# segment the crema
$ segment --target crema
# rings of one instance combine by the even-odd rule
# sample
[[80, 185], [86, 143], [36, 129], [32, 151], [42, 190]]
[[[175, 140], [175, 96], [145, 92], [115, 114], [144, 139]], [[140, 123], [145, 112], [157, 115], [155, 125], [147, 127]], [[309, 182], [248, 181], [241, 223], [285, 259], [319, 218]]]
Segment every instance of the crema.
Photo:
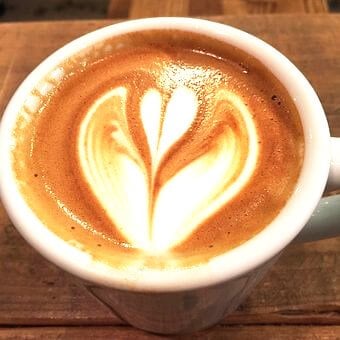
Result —
[[228, 44], [198, 34], [168, 30], [149, 30], [116, 37], [89, 48], [57, 67], [32, 93], [36, 105], [24, 105], [15, 130], [16, 145], [13, 151], [13, 164], [20, 189], [28, 203], [44, 224], [60, 237], [90, 253], [94, 258], [117, 267], [179, 268], [198, 265], [245, 242], [262, 230], [277, 216], [294, 190], [303, 161], [304, 141], [302, 128], [298, 113], [290, 96], [279, 82], [260, 61]]

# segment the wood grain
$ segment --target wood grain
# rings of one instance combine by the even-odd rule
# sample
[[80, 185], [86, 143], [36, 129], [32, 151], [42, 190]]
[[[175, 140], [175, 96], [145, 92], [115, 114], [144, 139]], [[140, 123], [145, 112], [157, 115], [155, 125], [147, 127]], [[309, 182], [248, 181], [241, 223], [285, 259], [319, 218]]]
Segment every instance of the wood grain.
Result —
[[132, 1], [133, 0], [109, 0], [107, 12], [107, 17], [110, 18], [128, 18], [129, 16], [129, 11]]
[[[0, 338], [18, 338], [25, 333], [28, 338], [70, 338], [77, 339], [113, 337], [127, 339], [139, 337], [143, 339], [144, 333], [124, 327], [124, 323], [91, 294], [82, 281], [71, 276], [45, 260], [23, 240], [15, 230], [3, 209], [0, 206]], [[257, 339], [270, 338], [275, 333], [275, 339], [336, 339], [339, 334], [340, 312], [340, 238], [310, 244], [290, 246], [270, 272], [239, 309], [234, 314], [223, 320], [222, 324], [196, 336], [197, 340], [207, 338]], [[324, 106], [333, 134], [340, 137], [340, 47], [338, 36], [340, 29], [340, 15], [313, 15], [303, 16], [279, 15], [274, 16], [265, 15], [213, 17], [214, 19], [241, 28], [266, 40], [287, 55], [306, 75], [318, 93]], [[109, 24], [114, 21], [101, 21], [7, 24], [0, 24], [0, 112], [2, 112], [14, 90], [23, 79], [40, 61], [57, 48], [81, 34]], [[17, 329], [8, 326], [34, 326], [61, 326], [56, 328], [41, 327]], [[74, 326], [95, 326], [90, 328]]]
[[[7, 225], [0, 232], [0, 259], [5, 259], [0, 262], [0, 325], [123, 325], [124, 323], [96, 298], [81, 280], [77, 279], [48, 262], [26, 243], [11, 225]], [[340, 273], [340, 238], [308, 244], [291, 246], [283, 255], [270, 272], [239, 309], [223, 321], [224, 324], [311, 324], [340, 324], [340, 285], [339, 281]]]
[[321, 326], [297, 326], [291, 327], [283, 325], [284, 326], [231, 326], [233, 327], [217, 326], [208, 330], [194, 334], [178, 336], [162, 336], [148, 333], [128, 327], [45, 327], [23, 328], [18, 329], [8, 328], [0, 329], [0, 340], [35, 339], [50, 339], [48, 340], [62, 339], [83, 340], [90, 339], [141, 340], [157, 340], [166, 339], [189, 340], [226, 340], [230, 339], [235, 340], [242, 340], [246, 339], [257, 340], [261, 340], [265, 339], [270, 340], [308, 340], [312, 339], [317, 340], [335, 340], [340, 339], [340, 326], [333, 327]]
[[286, 13], [327, 13], [329, 9], [327, 0], [296, 0], [292, 1], [280, 0], [198, 0], [161, 0], [163, 1], [155, 0], [109, 0], [108, 13], [108, 18], [139, 18], [155, 16], [190, 16], [223, 15], [269, 14]]
[[133, 1], [130, 8], [129, 13], [129, 18], [157, 17], [162, 16], [185, 16], [188, 14], [189, 0], [162, 0], [162, 2], [155, 0], [140, 0], [138, 1]]
[[323, 13], [328, 12], [328, 5], [326, 0], [299, 0], [295, 1], [275, 0], [231, 0], [222, 0], [223, 8], [223, 14], [243, 15], [246, 14], [266, 14], [289, 13]]

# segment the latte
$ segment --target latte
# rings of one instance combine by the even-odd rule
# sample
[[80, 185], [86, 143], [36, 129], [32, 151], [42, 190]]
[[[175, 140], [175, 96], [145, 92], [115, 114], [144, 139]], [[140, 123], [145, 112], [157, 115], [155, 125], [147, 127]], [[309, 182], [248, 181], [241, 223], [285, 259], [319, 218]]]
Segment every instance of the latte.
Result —
[[115, 266], [127, 267], [136, 265], [152, 268], [186, 267], [200, 264], [248, 240], [268, 225], [279, 213], [294, 190], [303, 161], [304, 145], [303, 133], [298, 113], [290, 96], [276, 78], [257, 60], [232, 46], [202, 35], [172, 30], [153, 30], [137, 32], [113, 38], [84, 51], [52, 71], [36, 88], [26, 102], [18, 119], [15, 131], [16, 146], [13, 150], [13, 166], [21, 190], [27, 202], [42, 222], [61, 238], [87, 251], [95, 258]]

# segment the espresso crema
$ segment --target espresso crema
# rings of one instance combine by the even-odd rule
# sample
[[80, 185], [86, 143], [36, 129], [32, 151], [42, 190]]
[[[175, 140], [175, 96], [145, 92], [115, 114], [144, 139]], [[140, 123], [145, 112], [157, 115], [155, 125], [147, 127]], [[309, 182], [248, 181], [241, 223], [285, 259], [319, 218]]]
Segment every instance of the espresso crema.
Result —
[[27, 100], [18, 119], [15, 134], [16, 145], [13, 151], [13, 165], [20, 189], [29, 205], [46, 226], [60, 237], [90, 253], [94, 258], [115, 266], [127, 267], [136, 265], [151, 268], [187, 267], [203, 263], [248, 240], [268, 225], [278, 214], [293, 191], [302, 165], [304, 148], [303, 132], [298, 113], [288, 93], [274, 76], [257, 60], [234, 47], [202, 35], [178, 31], [154, 30], [133, 33], [110, 39], [80, 53], [56, 68], [40, 83]]

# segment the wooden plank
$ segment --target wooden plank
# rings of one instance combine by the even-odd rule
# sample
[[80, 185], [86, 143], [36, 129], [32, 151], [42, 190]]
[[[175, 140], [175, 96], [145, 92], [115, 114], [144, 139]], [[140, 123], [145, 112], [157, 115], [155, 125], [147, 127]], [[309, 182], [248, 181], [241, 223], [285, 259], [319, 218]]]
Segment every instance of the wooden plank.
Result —
[[294, 1], [272, 0], [198, 0], [162, 0], [162, 2], [155, 0], [110, 0], [107, 14], [109, 18], [136, 18], [156, 16], [196, 16], [219, 15], [235, 15], [258, 14], [297, 13], [328, 13], [329, 9], [327, 0], [298, 0]]
[[274, 13], [275, 3], [266, 1], [256, 2], [252, 1], [238, 0], [231, 1], [227, 0], [221, 0], [223, 10], [223, 14], [228, 15], [234, 15], [257, 14], [263, 14]]
[[220, 15], [224, 13], [223, 10], [222, 2], [221, 1], [217, 1], [205, 0], [195, 1], [191, 0], [189, 6], [189, 16], [205, 16], [216, 15]]
[[308, 340], [312, 339], [319, 340], [335, 340], [340, 339], [340, 326], [331, 327], [327, 326], [297, 326], [291, 327], [283, 325], [284, 326], [231, 326], [233, 327], [217, 326], [208, 330], [188, 335], [176, 336], [165, 336], [147, 333], [143, 331], [127, 327], [47, 327], [25, 328], [6, 328], [0, 329], [0, 339], [8, 340], [17, 339], [47, 339], [51, 340], [58, 339], [71, 339], [76, 340], [97, 339], [136, 340], [134, 339], [145, 340], [176, 339], [181, 340], [206, 340], [210, 339], [219, 340], [231, 339], [236, 340], [243, 340], [247, 339], [256, 340], [270, 339], [281, 340]]
[[[81, 280], [76, 279], [45, 260], [26, 244], [14, 229], [4, 211], [0, 207], [0, 325], [123, 325], [122, 321], [109, 310], [86, 289]], [[223, 321], [224, 325], [231, 324], [311, 324], [340, 325], [340, 238], [311, 244], [291, 246], [238, 311]], [[310, 80], [319, 94], [327, 113], [328, 120], [334, 133], [340, 136], [340, 76], [340, 46], [338, 42], [338, 33], [340, 29], [340, 15], [320, 15], [298, 16], [293, 15], [255, 16], [245, 17], [218, 17], [214, 19], [239, 27], [268, 41], [291, 58]], [[0, 24], [0, 46], [7, 46], [0, 50], [0, 113], [19, 82], [45, 57], [63, 44], [80, 35], [96, 28], [110, 24], [113, 21], [85, 21], [83, 22], [69, 22], [10, 24]]]
[[126, 18], [129, 16], [129, 12], [131, 4], [131, 0], [110, 0], [108, 4], [107, 15], [108, 18]]
[[279, 1], [275, 1], [276, 5], [276, 12], [281, 13], [324, 13], [329, 11], [328, 2], [327, 0], [309, 0], [287, 1], [277, 0]]
[[299, 0], [293, 1], [271, 0], [222, 0], [223, 14], [235, 15], [254, 14], [265, 14], [288, 13], [325, 13], [329, 11], [328, 4], [326, 0]]
[[162, 0], [161, 2], [158, 0], [133, 0], [130, 9], [129, 14], [129, 18], [157, 17], [162, 16], [188, 16], [189, 0]]
[[56, 267], [37, 254], [18, 234], [10, 224], [1, 228], [0, 237], [0, 319], [0, 325], [6, 325], [62, 324], [67, 320], [66, 324], [120, 324], [119, 318], [114, 315], [87, 290], [82, 282]]
[[[0, 262], [0, 325], [120, 325], [125, 324], [96, 298], [86, 287], [83, 282], [64, 272], [48, 262], [33, 250], [18, 234], [11, 225], [7, 225], [0, 234], [0, 258], [6, 260]], [[225, 324], [289, 323], [294, 324], [340, 324], [340, 285], [339, 281], [340, 273], [340, 252], [340, 238], [310, 244], [296, 245], [289, 248], [237, 312], [223, 320]]]

